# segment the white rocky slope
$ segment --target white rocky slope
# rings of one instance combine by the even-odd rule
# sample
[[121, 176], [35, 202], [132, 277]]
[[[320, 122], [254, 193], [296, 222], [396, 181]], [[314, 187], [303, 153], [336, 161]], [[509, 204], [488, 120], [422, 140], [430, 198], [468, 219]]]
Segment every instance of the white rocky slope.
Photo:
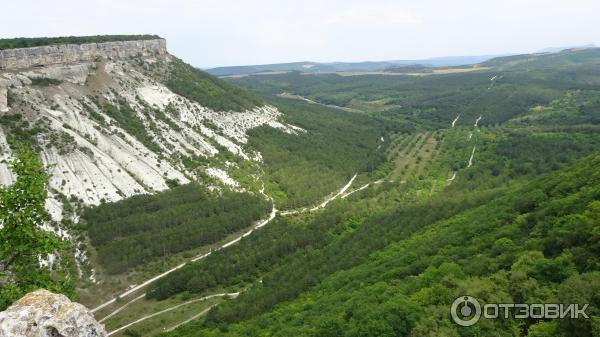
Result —
[[[264, 106], [242, 112], [214, 111], [174, 93], [143, 70], [170, 63], [172, 57], [167, 54], [141, 57], [131, 60], [100, 60], [17, 70], [0, 71], [0, 85], [8, 88], [9, 102], [0, 117], [18, 114], [31, 125], [42, 130], [35, 137], [42, 150], [41, 157], [51, 171], [50, 188], [53, 199], [46, 204], [54, 220], [62, 219], [62, 208], [58, 193], [87, 205], [95, 205], [103, 201], [116, 201], [136, 194], [160, 191], [168, 188], [167, 181], [174, 180], [185, 183], [200, 177], [201, 171], [229, 185], [238, 185], [227, 174], [225, 165], [220, 168], [205, 165], [197, 169], [184, 166], [182, 158], [212, 157], [218, 154], [220, 149], [225, 149], [247, 160], [260, 160], [260, 154], [243, 148], [247, 140], [246, 131], [265, 124], [292, 134], [302, 130], [278, 121], [280, 112], [272, 106]], [[11, 127], [7, 122], [0, 125], [0, 184], [8, 184], [14, 179], [6, 163], [12, 157], [5, 138]], [[143, 129], [134, 134], [111, 116], [106, 104], [123, 109], [143, 122]], [[56, 79], [62, 82], [48, 85], [32, 85], [34, 78]]]

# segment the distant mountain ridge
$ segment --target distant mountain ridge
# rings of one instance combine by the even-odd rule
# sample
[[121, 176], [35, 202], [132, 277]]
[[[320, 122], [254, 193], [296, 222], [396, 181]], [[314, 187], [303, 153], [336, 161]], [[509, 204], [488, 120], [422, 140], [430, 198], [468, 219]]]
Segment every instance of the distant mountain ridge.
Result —
[[353, 72], [363, 72], [382, 71], [391, 68], [408, 65], [419, 65], [431, 67], [443, 67], [452, 66], [469, 65], [483, 62], [503, 55], [483, 55], [479, 56], [458, 56], [440, 57], [418, 60], [399, 60], [377, 61], [353, 62], [314, 62], [310, 61], [286, 63], [258, 65], [241, 66], [219, 67], [204, 70], [212, 75], [219, 76], [241, 75], [266, 72], [282, 72], [297, 71], [305, 73], [315, 73], [338, 72], [348, 71]]
[[[215, 67], [203, 70], [214, 76], [228, 76], [275, 72], [287, 72], [296, 71], [304, 73], [356, 72], [371, 72], [386, 71], [407, 66], [430, 67], [450, 67], [470, 65], [486, 62], [498, 58], [514, 56], [519, 54], [513, 53], [505, 53], [507, 54], [464, 56], [455, 56], [439, 57], [424, 59], [402, 60], [369, 61], [359, 62], [319, 62], [307, 61], [284, 63], [256, 65]], [[540, 50], [538, 53], [557, 53], [571, 49], [583, 49], [596, 48], [597, 46], [593, 44], [579, 45], [557, 47], [551, 47]]]

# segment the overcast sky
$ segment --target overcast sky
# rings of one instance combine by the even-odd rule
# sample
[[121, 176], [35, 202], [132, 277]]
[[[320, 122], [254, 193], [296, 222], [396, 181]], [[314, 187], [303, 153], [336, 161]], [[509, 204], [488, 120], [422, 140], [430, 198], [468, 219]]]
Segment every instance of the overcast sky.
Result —
[[600, 45], [600, 1], [596, 0], [391, 0], [301, 0], [297, 1], [279, 0], [171, 0], [167, 1], [149, 0], [38, 0], [3, 1], [1, 7], [0, 38], [17, 37], [146, 33], [157, 34], [166, 38], [169, 52], [198, 67], [273, 63], [297, 61], [350, 61], [427, 58], [441, 56], [454, 56], [529, 52], [551, 47], [591, 44]]

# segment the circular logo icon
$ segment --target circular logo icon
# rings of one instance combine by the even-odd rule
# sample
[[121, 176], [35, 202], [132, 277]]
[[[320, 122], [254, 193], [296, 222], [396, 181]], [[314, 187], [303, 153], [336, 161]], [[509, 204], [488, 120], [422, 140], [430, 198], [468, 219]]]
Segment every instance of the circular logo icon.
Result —
[[451, 307], [451, 315], [454, 322], [462, 326], [469, 326], [473, 325], [478, 322], [481, 316], [481, 307], [478, 301], [474, 298], [470, 296], [461, 296], [456, 299], [453, 303]]

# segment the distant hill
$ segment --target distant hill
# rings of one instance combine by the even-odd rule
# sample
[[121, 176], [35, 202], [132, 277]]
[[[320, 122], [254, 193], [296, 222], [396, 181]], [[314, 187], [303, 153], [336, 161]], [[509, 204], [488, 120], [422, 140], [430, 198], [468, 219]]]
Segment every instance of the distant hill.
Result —
[[[318, 62], [308, 61], [285, 63], [257, 65], [218, 67], [204, 70], [210, 74], [217, 76], [224, 76], [243, 75], [260, 73], [285, 72], [298, 71], [304, 73], [356, 72], [371, 72], [396, 70], [407, 66], [414, 67], [447, 67], [467, 65], [482, 63], [494, 59], [506, 57], [519, 57], [519, 55], [509, 54], [501, 55], [459, 56], [439, 57], [426, 59], [406, 60], [396, 60], [353, 62]], [[586, 45], [555, 47], [546, 48], [538, 52], [539, 54], [558, 53], [566, 50], [575, 49], [588, 49], [598, 47], [593, 44]]]
[[315, 73], [338, 72], [346, 71], [353, 72], [362, 72], [383, 71], [387, 69], [408, 65], [412, 66], [417, 65], [431, 67], [440, 67], [466, 65], [480, 63], [500, 55], [485, 55], [481, 56], [461, 56], [441, 57], [418, 60], [399, 60], [377, 61], [355, 62], [336, 62], [324, 63], [308, 61], [301, 62], [242, 66], [220, 67], [205, 70], [214, 76], [223, 76], [240, 75], [267, 72], [282, 72], [297, 71], [307, 73]]
[[518, 69], [541, 69], [550, 67], [555, 68], [570, 66], [584, 65], [588, 67], [592, 64], [599, 64], [600, 48], [588, 47], [579, 47], [577, 48], [565, 49], [559, 52], [555, 52], [515, 55], [494, 58], [480, 64], [485, 67], [494, 67], [499, 70]]
[[554, 53], [563, 51], [569, 49], [582, 49], [595, 48], [599, 47], [594, 44], [588, 44], [586, 45], [575, 45], [571, 46], [553, 47], [546, 48], [541, 50], [540, 52], [543, 53]]

